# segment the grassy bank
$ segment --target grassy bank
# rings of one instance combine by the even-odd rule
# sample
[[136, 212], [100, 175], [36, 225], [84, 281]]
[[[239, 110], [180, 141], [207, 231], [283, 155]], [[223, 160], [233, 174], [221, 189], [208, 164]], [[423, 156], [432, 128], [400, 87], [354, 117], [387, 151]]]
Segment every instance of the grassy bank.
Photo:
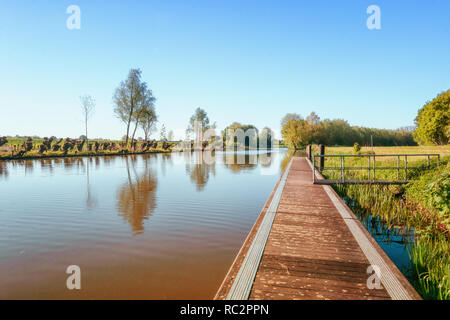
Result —
[[171, 152], [177, 142], [145, 141], [138, 141], [125, 145], [124, 141], [100, 140], [92, 140], [86, 141], [67, 138], [65, 139], [36, 139], [14, 138], [8, 138], [0, 147], [0, 160], [34, 159], [45, 158], [71, 157], [88, 156], [108, 156], [130, 154], [165, 153]]
[[[417, 168], [407, 172], [411, 182], [403, 186], [336, 185], [334, 188], [348, 203], [352, 210], [369, 214], [382, 220], [387, 228], [391, 230], [401, 228], [414, 230], [416, 240], [408, 248], [412, 264], [412, 269], [408, 275], [417, 291], [425, 299], [439, 299], [446, 300], [450, 299], [450, 282], [449, 278], [450, 264], [450, 169], [449, 160], [450, 148], [446, 147], [374, 147], [375, 154], [426, 153], [438, 153], [442, 156], [439, 169], [435, 160], [430, 162], [430, 170], [423, 170], [429, 166], [425, 157], [420, 157], [414, 160], [409, 158], [408, 163]], [[326, 154], [353, 154], [353, 148], [342, 147], [326, 148]], [[377, 179], [396, 179], [398, 170], [384, 170], [377, 172]], [[367, 179], [367, 170], [345, 171], [346, 178]], [[367, 166], [366, 159], [346, 159], [346, 166]], [[377, 166], [396, 166], [397, 162], [396, 157], [377, 161]], [[328, 178], [339, 178], [340, 171], [324, 171], [323, 174]], [[326, 167], [339, 167], [339, 159], [329, 159], [325, 163]], [[364, 149], [360, 152], [370, 152]]]
[[[34, 139], [28, 138], [12, 138], [0, 137], [0, 160], [34, 159], [45, 158], [70, 157], [85, 156], [108, 156], [130, 154], [165, 153], [176, 151], [183, 151], [186, 145], [180, 141], [173, 141], [167, 142], [151, 140], [152, 141], [139, 141], [131, 142], [126, 145], [124, 141], [104, 140], [97, 139], [86, 141], [68, 138], [64, 139], [56, 138], [51, 139], [43, 138], [38, 138]], [[260, 150], [257, 148], [243, 147], [237, 144], [233, 145], [226, 145], [227, 151], [244, 150]], [[275, 149], [281, 148], [283, 146], [278, 144], [271, 147]], [[204, 142], [201, 147], [206, 150], [208, 143]], [[195, 146], [191, 141], [190, 150], [194, 150]]]

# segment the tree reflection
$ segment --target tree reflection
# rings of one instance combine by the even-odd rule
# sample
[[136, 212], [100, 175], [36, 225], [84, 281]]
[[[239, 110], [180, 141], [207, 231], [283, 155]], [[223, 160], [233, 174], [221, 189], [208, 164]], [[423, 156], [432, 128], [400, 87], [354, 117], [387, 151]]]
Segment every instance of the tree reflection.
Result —
[[202, 191], [205, 187], [210, 177], [210, 175], [215, 176], [216, 172], [215, 163], [214, 159], [205, 159], [205, 153], [200, 151], [194, 151], [192, 154], [193, 159], [186, 159], [186, 171], [189, 176], [192, 183], [196, 185], [197, 191]]
[[240, 153], [223, 153], [223, 160], [226, 168], [230, 169], [234, 173], [238, 173], [242, 171], [250, 171], [256, 169], [258, 160], [258, 154]]
[[93, 161], [92, 158], [88, 158], [86, 162], [86, 172], [87, 184], [87, 188], [86, 205], [88, 209], [92, 209], [96, 207], [97, 205], [97, 199], [93, 196], [90, 185], [90, 165], [92, 162]]
[[0, 177], [4, 177], [6, 179], [8, 176], [7, 162], [5, 161], [0, 161]]
[[118, 201], [117, 206], [121, 216], [130, 224], [134, 235], [137, 235], [142, 233], [144, 229], [143, 223], [152, 214], [156, 207], [156, 198], [155, 193], [157, 186], [157, 180], [155, 175], [149, 166], [150, 158], [144, 158], [145, 168], [143, 173], [139, 175], [136, 171], [136, 156], [129, 156], [125, 158], [126, 160], [126, 164], [128, 180], [120, 189], [118, 195]]
[[54, 170], [53, 164], [53, 160], [51, 159], [40, 159], [41, 169], [43, 171], [47, 171], [51, 173], [49, 174], [53, 174]]
[[173, 166], [173, 162], [172, 159], [173, 159], [171, 154], [167, 154], [164, 153], [160, 154], [161, 158], [161, 171], [163, 176], [167, 175], [166, 174], [166, 171], [167, 165], [168, 163], [171, 168]]

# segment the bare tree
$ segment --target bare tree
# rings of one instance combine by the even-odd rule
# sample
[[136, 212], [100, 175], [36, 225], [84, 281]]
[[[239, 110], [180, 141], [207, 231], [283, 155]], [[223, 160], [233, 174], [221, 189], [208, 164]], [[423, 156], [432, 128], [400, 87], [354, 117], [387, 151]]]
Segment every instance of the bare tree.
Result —
[[88, 139], [88, 121], [92, 114], [94, 110], [95, 106], [95, 100], [89, 95], [83, 95], [85, 96], [80, 96], [80, 99], [82, 107], [82, 111], [85, 124], [85, 130], [86, 142]]

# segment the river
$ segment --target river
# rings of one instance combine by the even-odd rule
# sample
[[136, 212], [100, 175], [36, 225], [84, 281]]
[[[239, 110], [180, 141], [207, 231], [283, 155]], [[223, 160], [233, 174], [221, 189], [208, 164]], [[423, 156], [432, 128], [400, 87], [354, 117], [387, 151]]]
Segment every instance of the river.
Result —
[[[244, 163], [236, 165], [237, 154], [217, 152], [206, 164], [202, 152], [105, 157], [63, 158], [1, 162], [0, 167], [0, 299], [209, 299], [214, 296], [248, 233], [280, 176], [281, 165], [288, 155], [287, 150], [280, 149], [264, 155], [253, 152], [243, 154]], [[66, 268], [74, 264], [80, 268], [81, 290], [68, 290]]]

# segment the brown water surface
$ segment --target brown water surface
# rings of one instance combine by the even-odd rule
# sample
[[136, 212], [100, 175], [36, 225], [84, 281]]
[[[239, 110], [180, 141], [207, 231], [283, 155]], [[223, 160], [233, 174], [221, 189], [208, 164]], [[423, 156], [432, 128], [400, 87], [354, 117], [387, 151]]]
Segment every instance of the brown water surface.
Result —
[[[253, 152], [244, 155], [245, 164], [231, 164], [230, 157], [236, 160], [237, 154], [216, 153], [213, 163], [207, 164], [202, 161], [203, 153], [185, 154], [181, 153], [116, 157], [77, 158], [0, 162], [0, 299], [209, 299], [213, 297], [242, 244], [279, 177], [281, 161], [288, 155], [285, 150], [271, 152], [265, 159]], [[66, 286], [66, 267], [77, 264], [81, 269], [81, 290], [68, 290]]]

